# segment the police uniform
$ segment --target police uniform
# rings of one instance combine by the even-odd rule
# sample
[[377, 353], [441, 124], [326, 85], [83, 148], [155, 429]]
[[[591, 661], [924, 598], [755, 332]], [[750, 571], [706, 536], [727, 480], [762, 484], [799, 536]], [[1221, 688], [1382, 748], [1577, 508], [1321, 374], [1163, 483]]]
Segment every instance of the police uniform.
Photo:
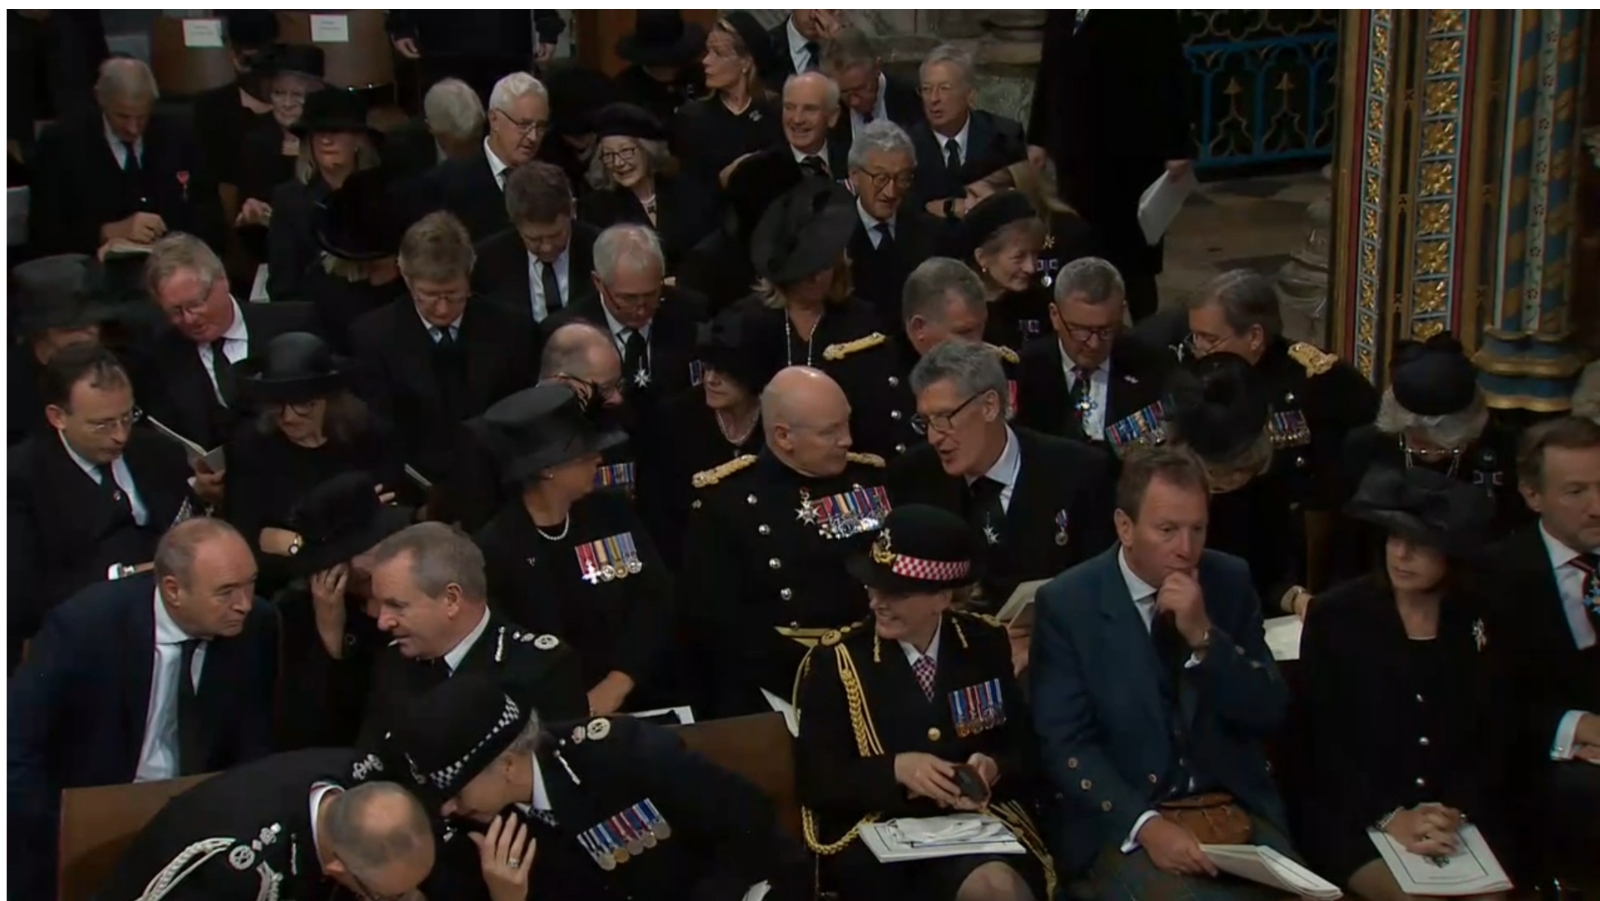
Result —
[[[547, 725], [532, 755], [532, 796], [514, 801], [502, 814], [521, 820], [531, 833], [533, 858], [515, 865], [532, 867], [528, 898], [559, 897], [622, 901], [739, 901], [756, 883], [769, 882], [769, 898], [796, 901], [809, 898], [810, 866], [797, 843], [778, 827], [774, 803], [752, 784], [686, 749], [675, 732], [627, 716]], [[426, 805], [435, 811], [504, 755], [528, 723], [528, 712], [483, 679], [466, 678], [441, 687], [408, 709], [405, 726], [392, 735], [384, 757], [392, 768], [402, 768]], [[483, 832], [483, 824], [446, 823], [437, 867], [441, 881], [464, 886], [481, 872], [479, 853], [465, 832]]]
[[1269, 392], [1271, 413], [1269, 428], [1276, 452], [1272, 469], [1283, 475], [1293, 504], [1303, 511], [1335, 511], [1348, 492], [1341, 486], [1344, 472], [1341, 462], [1344, 442], [1350, 431], [1375, 420], [1379, 397], [1375, 388], [1350, 363], [1305, 342], [1291, 343], [1281, 337], [1273, 340], [1255, 365]]
[[689, 518], [681, 594], [695, 603], [691, 614], [702, 659], [708, 659], [708, 672], [702, 672], [712, 692], [711, 704], [719, 717], [768, 710], [758, 690], [764, 689], [781, 699], [790, 696], [797, 667], [807, 647], [826, 631], [859, 619], [866, 611], [866, 593], [843, 569], [844, 560], [868, 546], [889, 510], [888, 494], [883, 488], [884, 463], [881, 457], [853, 453], [845, 470], [831, 477], [809, 477], [787, 467], [768, 451], [759, 456], [747, 456], [694, 476], [698, 492]]
[[[801, 722], [795, 756], [805, 839], [845, 899], [912, 898], [953, 901], [964, 880], [982, 864], [1007, 863], [1030, 884], [1035, 899], [1055, 898], [1054, 867], [1025, 800], [1033, 795], [1035, 746], [1028, 713], [1014, 675], [1009, 639], [1003, 627], [990, 618], [946, 610], [928, 647], [919, 653], [909, 645], [879, 637], [871, 619], [826, 634], [804, 660], [794, 699]], [[923, 752], [955, 765], [978, 753], [996, 762], [999, 775], [984, 809], [1004, 822], [1029, 853], [1015, 856], [970, 855], [885, 865], [877, 861], [858, 836], [863, 825], [895, 819], [941, 816], [954, 812], [927, 798], [911, 798], [892, 770], [896, 755]], [[962, 521], [951, 513], [924, 506], [898, 507], [868, 554], [851, 563], [851, 572], [890, 592], [927, 593], [957, 588], [971, 580], [971, 539]], [[931, 521], [947, 534], [933, 544], [960, 547], [954, 554], [917, 540], [909, 520]], [[933, 674], [924, 678], [911, 661], [913, 654], [933, 660]], [[886, 582], [863, 570], [872, 567], [895, 574]]]
[[324, 878], [316, 850], [313, 811], [314, 793], [324, 786], [342, 789], [385, 775], [378, 757], [349, 750], [313, 749], [280, 754], [219, 773], [169, 801], [134, 839], [105, 887], [96, 896], [99, 901], [133, 901], [154, 892], [165, 901], [312, 901], [327, 898], [336, 886]]

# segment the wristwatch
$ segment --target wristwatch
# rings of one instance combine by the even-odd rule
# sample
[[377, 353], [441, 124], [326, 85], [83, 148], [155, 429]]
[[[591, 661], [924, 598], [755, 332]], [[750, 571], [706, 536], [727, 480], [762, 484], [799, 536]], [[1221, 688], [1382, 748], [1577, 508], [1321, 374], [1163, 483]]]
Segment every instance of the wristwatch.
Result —
[[291, 556], [297, 555], [304, 548], [304, 539], [302, 535], [296, 534], [287, 547], [287, 553]]
[[1199, 642], [1190, 646], [1191, 652], [1199, 652], [1208, 650], [1212, 642], [1212, 630], [1208, 627], [1204, 632]]

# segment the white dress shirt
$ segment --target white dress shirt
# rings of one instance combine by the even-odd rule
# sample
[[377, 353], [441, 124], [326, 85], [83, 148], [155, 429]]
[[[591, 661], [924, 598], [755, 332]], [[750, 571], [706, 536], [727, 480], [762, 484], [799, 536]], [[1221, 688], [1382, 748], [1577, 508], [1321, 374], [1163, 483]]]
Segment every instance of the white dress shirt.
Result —
[[[1548, 553], [1564, 612], [1576, 646], [1580, 651], [1592, 648], [1600, 638], [1588, 617], [1583, 604], [1583, 589], [1584, 573], [1572, 562], [1583, 555], [1552, 536], [1541, 522], [1540, 533]], [[1552, 760], [1572, 760], [1578, 723], [1581, 717], [1590, 711], [1573, 710], [1566, 713], [1559, 722], [1550, 752]]]
[[[111, 151], [120, 168], [126, 169], [127, 163], [127, 147], [102, 117], [104, 135]], [[134, 152], [142, 164], [146, 157], [142, 134], [141, 137], [133, 143]]]
[[[886, 107], [886, 77], [881, 71], [878, 77], [878, 90], [877, 99], [872, 113], [873, 121], [881, 121], [888, 118]], [[847, 108], [854, 140], [859, 140], [867, 123], [864, 117], [853, 109]]]
[[[137, 490], [136, 484], [124, 457], [119, 456], [109, 467], [117, 485], [128, 498], [136, 524], [142, 527], [148, 524], [148, 512]], [[70, 458], [95, 482], [103, 485], [101, 473], [92, 462], [83, 457], [70, 446], [62, 435], [60, 439]]]
[[322, 801], [329, 792], [343, 792], [342, 788], [330, 782], [318, 782], [312, 786], [309, 796], [309, 803], [311, 830], [314, 850], [317, 851], [320, 859], [320, 839], [317, 828]]
[[[625, 359], [626, 355], [626, 343], [634, 329], [624, 325], [614, 317], [610, 309], [601, 304], [605, 319], [614, 344], [619, 354]], [[644, 367], [647, 372], [652, 369], [651, 362], [652, 349], [649, 343], [653, 322], [648, 322], [638, 330], [646, 342], [646, 349], [644, 361]]]
[[880, 246], [883, 235], [876, 228], [881, 224], [888, 224], [890, 236], [898, 239], [896, 218], [893, 217], [887, 220], [879, 220], [866, 211], [858, 198], [857, 206], [860, 219], [875, 250]]
[[183, 642], [192, 638], [173, 622], [157, 589], [153, 593], [154, 615], [154, 655], [144, 733], [134, 781], [139, 782], [174, 778], [179, 775], [177, 730], [179, 677], [189, 678], [194, 689], [198, 692], [207, 645], [203, 641], [193, 655], [190, 671], [186, 676], [180, 676]]
[[492, 174], [499, 188], [503, 191], [505, 187], [508, 171], [511, 167], [497, 156], [491, 148], [488, 138], [486, 136], [483, 146], [484, 152]]
[[[1089, 409], [1083, 415], [1082, 424], [1085, 435], [1092, 441], [1101, 441], [1105, 435], [1110, 367], [1109, 358], [1089, 373], [1090, 382], [1088, 392]], [[1070, 394], [1076, 383], [1075, 363], [1063, 345], [1061, 351], [1063, 374]]]
[[456, 318], [446, 326], [440, 327], [428, 321], [419, 311], [418, 316], [434, 344], [438, 344], [442, 339], [444, 330], [448, 329], [451, 339], [459, 339], [459, 332], [464, 313]]
[[[1003, 512], [1009, 512], [1009, 504], [1014, 492], [1015, 484], [1020, 474], [1020, 449], [1014, 431], [1007, 425], [1007, 442], [1000, 456], [984, 475], [1002, 485], [1000, 499]], [[967, 481], [969, 487], [977, 479], [969, 477]]]
[[803, 164], [807, 157], [814, 156], [818, 158], [828, 175], [833, 177], [828, 147], [826, 140], [817, 151], [810, 153], [804, 152], [792, 145], [789, 145], [793, 158], [797, 164]]
[[937, 145], [941, 161], [948, 159], [947, 143], [952, 137], [957, 143], [959, 150], [961, 164], [964, 166], [969, 160], [969, 145], [971, 117], [970, 111], [961, 129], [953, 136], [946, 136], [935, 130], [930, 129]]
[[479, 622], [469, 634], [443, 657], [452, 675], [456, 671], [463, 660], [486, 630], [490, 617], [488, 610], [484, 608]]
[[525, 813], [535, 810], [554, 814], [548, 791], [547, 785], [543, 777], [542, 768], [536, 754], [530, 756], [533, 779], [533, 787], [531, 803], [519, 803], [515, 805]]
[[[249, 339], [248, 328], [241, 308], [236, 299], [230, 298], [233, 309], [233, 320], [231, 325], [222, 335], [224, 353], [230, 363], [237, 364], [249, 357]], [[211, 344], [197, 344], [196, 348], [203, 366], [213, 386], [213, 390], [218, 402], [227, 406], [217, 381], [214, 355]]]
[[902, 640], [898, 643], [908, 662], [913, 668], [914, 673], [916, 663], [923, 657], [927, 658], [937, 667], [940, 642], [940, 634], [942, 630], [942, 620], [937, 628], [925, 651], [919, 651], [910, 643]]
[[569, 277], [570, 237], [568, 247], [564, 249], [553, 264], [546, 264], [532, 253], [528, 253], [528, 267], [530, 290], [530, 308], [535, 322], [541, 322], [550, 314], [550, 307], [544, 295], [543, 270], [546, 265], [554, 265], [557, 283], [562, 293], [563, 307], [571, 303], [571, 287]]
[[792, 15], [785, 20], [785, 29], [787, 37], [788, 51], [796, 73], [803, 74], [810, 70], [817, 61], [812, 59], [812, 55], [807, 47], [808, 39], [795, 28]]

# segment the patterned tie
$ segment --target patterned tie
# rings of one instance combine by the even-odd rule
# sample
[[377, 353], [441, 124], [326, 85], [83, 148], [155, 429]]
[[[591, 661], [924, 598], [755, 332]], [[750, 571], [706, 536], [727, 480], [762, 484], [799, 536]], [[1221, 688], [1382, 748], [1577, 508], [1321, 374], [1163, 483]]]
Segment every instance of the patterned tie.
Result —
[[1092, 370], [1076, 366], [1072, 369], [1074, 381], [1069, 393], [1069, 401], [1074, 421], [1081, 430], [1091, 408], [1091, 383]]
[[1589, 553], [1580, 555], [1568, 563], [1583, 573], [1582, 590], [1582, 604], [1597, 634], [1600, 634], [1600, 554]]
[[913, 670], [919, 684], [928, 700], [932, 701], [935, 696], [934, 692], [936, 669], [936, 660], [924, 654], [918, 658], [913, 665]]

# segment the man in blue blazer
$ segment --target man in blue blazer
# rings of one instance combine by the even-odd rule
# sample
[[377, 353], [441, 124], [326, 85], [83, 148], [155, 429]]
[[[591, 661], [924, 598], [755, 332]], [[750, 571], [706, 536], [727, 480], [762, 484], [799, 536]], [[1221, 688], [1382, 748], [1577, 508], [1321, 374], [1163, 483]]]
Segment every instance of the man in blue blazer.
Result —
[[[1245, 841], [1288, 849], [1285, 810], [1270, 778], [1260, 740], [1279, 728], [1289, 696], [1264, 640], [1260, 609], [1246, 563], [1235, 557], [1204, 549], [1209, 491], [1204, 465], [1184, 448], [1156, 447], [1129, 455], [1116, 492], [1118, 546], [1069, 570], [1040, 589], [1030, 656], [1034, 717], [1046, 768], [1062, 801], [1063, 843], [1056, 857], [1066, 873], [1087, 875], [1098, 898], [1250, 898], [1265, 887], [1214, 876], [1218, 873], [1200, 850], [1200, 842]], [[1169, 809], [1184, 802], [1207, 804], [1239, 827], [1231, 837], [1197, 835]]]
[[158, 543], [151, 573], [91, 585], [50, 611], [8, 689], [8, 778], [12, 897], [52, 898], [60, 795], [62, 789], [164, 779], [224, 769], [269, 753], [277, 647], [277, 616], [268, 605], [255, 603], [256, 564], [250, 547], [232, 527], [219, 520], [196, 517], [170, 528]]

